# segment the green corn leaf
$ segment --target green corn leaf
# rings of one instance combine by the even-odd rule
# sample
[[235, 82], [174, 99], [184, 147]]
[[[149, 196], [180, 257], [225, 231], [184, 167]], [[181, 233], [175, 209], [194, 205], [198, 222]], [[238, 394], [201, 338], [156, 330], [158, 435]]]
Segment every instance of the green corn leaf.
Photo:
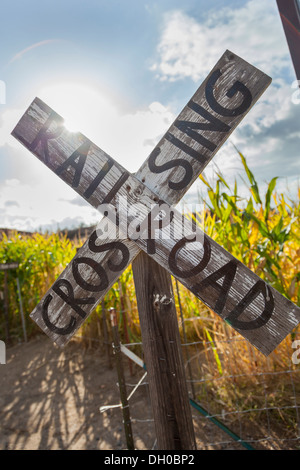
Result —
[[249, 199], [245, 210], [248, 214], [252, 214], [254, 212], [254, 208], [252, 198], [250, 197]]
[[217, 349], [213, 340], [207, 328], [204, 328], [205, 333], [211, 345], [214, 356], [217, 366], [218, 370], [220, 375], [223, 375], [222, 367], [220, 359], [218, 354]]
[[203, 175], [199, 175], [199, 179], [211, 190], [213, 190], [213, 189], [210, 184], [209, 184], [207, 180]]
[[219, 173], [217, 173], [217, 175], [220, 181], [230, 190], [230, 187], [225, 180], [223, 176]]
[[254, 220], [257, 224], [260, 232], [264, 237], [268, 238], [270, 237], [270, 233], [266, 224], [262, 220], [257, 217], [252, 213], [253, 214], [249, 213], [248, 214], [252, 220]]
[[234, 201], [235, 198], [228, 195], [229, 194], [223, 193], [222, 192], [222, 196], [232, 208], [234, 212], [236, 215], [239, 214], [240, 210], [239, 209]]
[[258, 185], [253, 174], [248, 166], [245, 158], [243, 154], [234, 146], [241, 159], [244, 168], [251, 186], [250, 190], [256, 203], [261, 204], [262, 204], [260, 196], [259, 191]]
[[278, 177], [274, 177], [271, 181], [268, 186], [268, 189], [266, 193], [265, 200], [265, 207], [264, 214], [265, 220], [267, 220], [269, 216], [270, 208], [271, 197], [273, 192], [275, 188]]
[[260, 198], [258, 186], [259, 185], [255, 184], [251, 186], [250, 190], [256, 203], [258, 204], [262, 204], [262, 202]]

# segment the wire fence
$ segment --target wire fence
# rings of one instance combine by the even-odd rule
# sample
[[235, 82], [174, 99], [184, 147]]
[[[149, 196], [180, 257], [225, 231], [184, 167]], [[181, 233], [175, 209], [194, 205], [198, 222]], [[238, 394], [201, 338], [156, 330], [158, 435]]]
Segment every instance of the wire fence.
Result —
[[[191, 323], [196, 330], [201, 328], [203, 317], [195, 316], [180, 321], [179, 327], [182, 334], [182, 347], [197, 445], [197, 449], [300, 449], [300, 413], [299, 409], [300, 377], [300, 366], [296, 363], [297, 353], [293, 346], [300, 337], [298, 333], [291, 335], [282, 343], [280, 351], [276, 350], [266, 358], [225, 324], [219, 338], [212, 340], [186, 341], [185, 327]], [[144, 368], [136, 365], [133, 373], [129, 369], [130, 359], [124, 357], [124, 362], [135, 444], [138, 449], [140, 442], [149, 449], [156, 449], [156, 443], [147, 378]], [[143, 358], [143, 347], [142, 342], [123, 343], [127, 350], [132, 350], [138, 358]], [[101, 338], [89, 337], [86, 330], [79, 338], [90, 344], [101, 343], [103, 348], [107, 347]], [[105, 403], [106, 409], [111, 409], [110, 404]]]
[[[193, 304], [192, 310], [187, 308], [187, 298], [181, 298], [177, 283], [175, 293], [184, 362], [197, 444], [197, 449], [300, 449], [300, 335], [297, 331], [290, 334], [270, 356], [265, 357], [215, 315], [203, 309], [200, 304]], [[147, 377], [143, 368], [124, 355], [124, 365], [131, 417], [136, 448], [156, 449], [156, 440]], [[96, 311], [94, 317], [83, 326], [77, 335], [77, 339], [85, 343], [87, 347], [97, 346], [101, 348], [101, 355], [106, 356], [108, 368], [113, 365], [111, 328], [108, 319], [109, 300]], [[143, 345], [135, 331], [134, 335], [126, 333], [126, 328], [130, 331], [132, 319], [138, 318], [135, 303], [126, 298], [121, 303], [121, 294], [114, 305], [117, 309], [123, 345], [143, 360]], [[99, 407], [106, 407], [105, 413], [109, 411], [113, 414], [116, 403], [99, 403]]]
[[[207, 422], [214, 418], [219, 420], [239, 436], [241, 441], [246, 442], [257, 448], [278, 449], [295, 449], [300, 447], [299, 395], [300, 370], [292, 363], [279, 367], [272, 357], [264, 358], [250, 345], [245, 340], [235, 337], [227, 337], [217, 349], [210, 342], [206, 342], [202, 351], [196, 351], [197, 344], [187, 344], [183, 346], [191, 351], [192, 375], [188, 381], [193, 387], [197, 400], [207, 411], [208, 415], [204, 418], [194, 414], [194, 418], [200, 430]], [[205, 434], [202, 445], [206, 448], [220, 448], [232, 446], [232, 440], [224, 439], [225, 435], [221, 436], [213, 432], [210, 426], [210, 431]], [[216, 354], [218, 355], [219, 369], [215, 362]], [[241, 359], [241, 350], [245, 351]], [[249, 366], [252, 362], [251, 373]]]

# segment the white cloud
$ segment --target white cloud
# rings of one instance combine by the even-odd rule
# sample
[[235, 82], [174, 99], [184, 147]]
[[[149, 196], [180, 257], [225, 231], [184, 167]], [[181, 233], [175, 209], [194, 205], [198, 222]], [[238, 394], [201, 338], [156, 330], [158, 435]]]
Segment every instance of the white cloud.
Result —
[[[153, 64], [152, 69], [160, 80], [175, 82], [188, 78], [200, 84], [227, 48], [262, 70], [273, 78], [272, 84], [234, 132], [230, 139], [245, 155], [260, 184], [276, 176], [282, 177], [281, 189], [286, 177], [291, 178], [291, 188], [295, 187], [295, 181], [300, 172], [299, 155], [299, 117], [300, 105], [295, 103], [299, 101], [299, 93], [292, 82], [294, 75], [292, 63], [277, 7], [276, 2], [251, 0], [236, 9], [225, 7], [218, 11], [214, 10], [209, 11], [204, 19], [198, 20], [178, 10], [165, 14], [163, 31], [157, 49], [157, 57]], [[221, 168], [223, 173], [230, 183], [243, 172], [241, 162], [232, 145], [228, 141], [205, 170], [210, 179], [217, 168]], [[294, 103], [291, 101], [294, 94]]]
[[202, 78], [206, 75], [226, 49], [230, 50], [260, 68], [266, 73], [272, 75], [285, 67], [291, 68], [291, 63], [285, 37], [275, 2], [256, 0], [250, 0], [247, 4], [236, 9], [225, 7], [218, 11], [209, 11], [206, 21], [200, 22], [178, 10], [165, 14], [165, 24], [158, 48], [158, 58], [151, 68], [162, 79], [172, 81], [188, 77], [192, 78], [195, 82]]
[[18, 142], [10, 135], [15, 126], [21, 117], [25, 110], [13, 109], [5, 109], [0, 117], [0, 127], [1, 131], [0, 136], [0, 147], [4, 146], [7, 144], [15, 148], [19, 148]]
[[[37, 230], [40, 228], [51, 228], [55, 231], [58, 227], [62, 228], [69, 227], [77, 227], [81, 222], [87, 225], [96, 223], [100, 220], [101, 216], [96, 210], [90, 207], [87, 203], [79, 208], [72, 203], [75, 193], [54, 176], [45, 180], [41, 180], [39, 184], [32, 186], [17, 179], [6, 180], [0, 187], [0, 227], [11, 228], [15, 228], [28, 231]], [[66, 219], [68, 219], [68, 223], [66, 226]]]

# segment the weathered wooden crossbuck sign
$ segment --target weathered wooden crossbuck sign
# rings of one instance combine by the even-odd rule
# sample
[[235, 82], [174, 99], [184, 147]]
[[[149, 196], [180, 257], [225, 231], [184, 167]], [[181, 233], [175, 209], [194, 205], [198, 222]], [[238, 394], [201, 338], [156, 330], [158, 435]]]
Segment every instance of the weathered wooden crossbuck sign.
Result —
[[66, 344], [121, 274], [142, 249], [147, 253], [264, 354], [269, 354], [300, 321], [300, 309], [267, 284], [195, 226], [188, 231], [184, 230], [187, 220], [172, 207], [179, 201], [270, 83], [270, 77], [227, 50], [206, 79], [135, 175], [130, 174], [119, 164], [82, 134], [68, 132], [63, 124], [63, 119], [38, 98], [34, 100], [11, 134], [93, 206], [105, 214], [98, 226], [35, 309], [30, 316], [60, 347]]

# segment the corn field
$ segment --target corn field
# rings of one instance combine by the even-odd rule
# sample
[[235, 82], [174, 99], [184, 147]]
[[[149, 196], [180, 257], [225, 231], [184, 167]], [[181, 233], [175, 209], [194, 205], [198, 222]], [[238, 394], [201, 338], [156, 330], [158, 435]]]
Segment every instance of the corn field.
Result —
[[[237, 404], [240, 411], [251, 409], [248, 420], [253, 410], [253, 420], [258, 423], [266, 409], [264, 401], [268, 397], [268, 409], [276, 409], [275, 413], [269, 412], [268, 424], [274, 421], [275, 428], [279, 421], [286, 423], [285, 433], [294, 432], [299, 424], [294, 415], [295, 404], [289, 407], [291, 394], [299, 397], [300, 387], [299, 367], [291, 363], [292, 343], [297, 335], [295, 331], [266, 359], [253, 348], [186, 289], [174, 281], [174, 291], [183, 346], [183, 351], [192, 371], [188, 379], [196, 399], [207, 404], [210, 414], [219, 415], [226, 405], [226, 414], [231, 415], [229, 422], [234, 424]], [[239, 197], [239, 187], [236, 180], [232, 190], [221, 172], [216, 172], [213, 183], [200, 176], [204, 190], [203, 201], [203, 214], [189, 214], [208, 235], [282, 294], [300, 306], [300, 187], [294, 201], [285, 194], [276, 192], [277, 177], [271, 180], [264, 194], [260, 193], [259, 186], [242, 153], [238, 151], [244, 170], [244, 175], [248, 188], [248, 197]], [[19, 299], [16, 282], [18, 276], [20, 285], [28, 337], [32, 337], [40, 331], [28, 317], [37, 304], [75, 254], [77, 249], [84, 242], [79, 238], [71, 242], [64, 234], [45, 234], [21, 235], [16, 232], [8, 236], [3, 233], [0, 242], [0, 263], [19, 262], [19, 268], [8, 272], [9, 331], [12, 342], [22, 341]], [[104, 303], [100, 304], [78, 332], [77, 340], [91, 346], [93, 341], [103, 340], [102, 325], [102, 308], [115, 307], [119, 314], [119, 329], [123, 343], [141, 342], [139, 323], [132, 272], [130, 266], [105, 297]], [[5, 319], [2, 313], [0, 320], [0, 338], [5, 338]], [[4, 291], [4, 274], [0, 271], [0, 293]], [[284, 375], [280, 373], [287, 370], [294, 374]], [[0, 308], [4, 310], [4, 304], [0, 301]]]

